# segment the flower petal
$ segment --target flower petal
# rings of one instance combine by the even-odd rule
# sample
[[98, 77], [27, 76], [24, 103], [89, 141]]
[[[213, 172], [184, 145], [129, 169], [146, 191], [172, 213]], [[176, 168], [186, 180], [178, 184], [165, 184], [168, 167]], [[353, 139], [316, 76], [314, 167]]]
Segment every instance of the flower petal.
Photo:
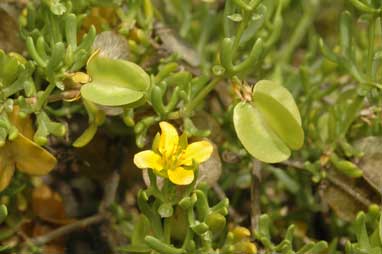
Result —
[[187, 185], [191, 183], [194, 179], [194, 174], [193, 170], [187, 170], [182, 167], [178, 167], [174, 170], [168, 170], [168, 176], [171, 182], [178, 185]]
[[159, 142], [159, 150], [161, 154], [167, 157], [170, 157], [176, 151], [179, 141], [179, 137], [177, 131], [174, 126], [169, 123], [163, 121], [159, 123], [161, 130], [161, 134]]
[[57, 161], [53, 155], [43, 148], [30, 140], [20, 133], [19, 134], [16, 139], [10, 142], [10, 147], [12, 150], [12, 154], [15, 161], [17, 169], [25, 173], [32, 175], [45, 175], [49, 173], [56, 165]]
[[184, 165], [191, 166], [194, 159], [197, 163], [199, 163], [203, 162], [209, 159], [213, 151], [213, 147], [211, 143], [207, 141], [198, 141], [200, 142], [195, 142], [188, 145], [180, 161], [180, 165]]
[[142, 169], [149, 168], [159, 171], [163, 170], [163, 162], [161, 156], [151, 150], [146, 150], [135, 154], [134, 159], [134, 163], [137, 167]]
[[0, 192], [4, 190], [9, 184], [13, 176], [15, 169], [14, 161], [11, 159], [8, 153], [5, 149], [6, 149], [6, 147], [0, 149]]

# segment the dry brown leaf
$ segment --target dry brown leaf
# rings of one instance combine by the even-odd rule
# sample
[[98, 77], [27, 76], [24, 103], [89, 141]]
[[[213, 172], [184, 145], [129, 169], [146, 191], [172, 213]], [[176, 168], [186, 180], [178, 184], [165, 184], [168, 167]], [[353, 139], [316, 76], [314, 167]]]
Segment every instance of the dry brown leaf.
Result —
[[32, 208], [35, 214], [39, 217], [45, 221], [50, 222], [56, 224], [66, 224], [70, 223], [75, 220], [68, 218], [64, 207], [62, 198], [59, 193], [53, 191], [46, 185], [42, 185], [37, 187], [33, 190], [32, 197]]
[[371, 136], [359, 140], [355, 142], [355, 148], [363, 152], [364, 154], [360, 161], [359, 165], [363, 172], [363, 178], [374, 188], [382, 195], [382, 137], [377, 137]]

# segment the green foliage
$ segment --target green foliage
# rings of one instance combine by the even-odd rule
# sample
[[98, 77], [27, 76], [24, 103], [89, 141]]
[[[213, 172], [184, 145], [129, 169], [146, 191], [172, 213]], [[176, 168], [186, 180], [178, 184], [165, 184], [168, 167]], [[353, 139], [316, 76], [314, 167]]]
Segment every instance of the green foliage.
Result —
[[252, 96], [252, 102], [242, 102], [237, 105], [234, 110], [234, 122], [236, 131], [240, 140], [248, 151], [256, 158], [265, 162], [274, 163], [288, 159], [291, 153], [291, 149], [297, 149], [302, 146], [304, 137], [302, 128], [300, 114], [291, 94], [284, 88], [269, 81], [259, 81], [255, 87]]
[[142, 68], [132, 62], [121, 60], [115, 60], [103, 57], [97, 54], [93, 56], [88, 60], [87, 68], [87, 72], [92, 78], [92, 82], [88, 83], [81, 87], [81, 95], [86, 99], [100, 105], [111, 106], [116, 106], [127, 105], [136, 102], [142, 98], [150, 85], [150, 78]]
[[[155, 251], [159, 253], [210, 253], [219, 247], [220, 239], [224, 236], [226, 221], [225, 217], [228, 213], [228, 200], [226, 199], [211, 207], [208, 202], [206, 190], [200, 187], [195, 189], [195, 181], [185, 189], [181, 189], [166, 180], [162, 188], [158, 189], [156, 176], [150, 172], [150, 186], [145, 190], [141, 190], [138, 195], [138, 206], [142, 212], [137, 223], [135, 224], [131, 239], [131, 245], [124, 247], [119, 247], [120, 251], [130, 253], [150, 253], [150, 251]], [[179, 242], [178, 246], [174, 246], [173, 241]]]
[[321, 253], [327, 249], [329, 245], [325, 241], [313, 242], [308, 243], [303, 246], [298, 250], [294, 250], [293, 242], [295, 227], [294, 225], [289, 226], [285, 234], [284, 240], [278, 244], [274, 244], [272, 241], [270, 231], [271, 223], [270, 219], [268, 215], [262, 215], [259, 220], [259, 231], [254, 236], [265, 246], [266, 252], [264, 253], [272, 253], [276, 252], [288, 254], [296, 254], [294, 253], [302, 254], [306, 253], [317, 254]]
[[[35, 155], [22, 150], [9, 152], [6, 146], [25, 130], [11, 121], [10, 113], [16, 111], [16, 121], [30, 121], [29, 143], [43, 154], [41, 146], [48, 145], [64, 164], [69, 164], [64, 152], [78, 153], [73, 147], [86, 147], [90, 142], [97, 150], [97, 131], [102, 132], [112, 144], [117, 139], [127, 146], [128, 153], [152, 144], [158, 146], [157, 126], [160, 121], [171, 122], [191, 139], [207, 139], [216, 145], [216, 155], [209, 166], [199, 165], [200, 180], [196, 177], [192, 184], [180, 187], [149, 173], [150, 185], [138, 191], [137, 202], [139, 212], [126, 211], [117, 203], [109, 207], [107, 219], [122, 232], [128, 244], [117, 247], [119, 251], [129, 253], [225, 253], [256, 253], [256, 245], [260, 253], [311, 254], [331, 253], [364, 254], [382, 254], [382, 212], [374, 205], [365, 213], [369, 205], [380, 201], [379, 174], [369, 168], [379, 169], [378, 152], [366, 157], [364, 149], [359, 149], [353, 144], [365, 137], [382, 135], [381, 21], [382, 1], [366, 0], [335, 1], [319, 0], [229, 0], [225, 1], [139, 0], [43, 0], [29, 2], [19, 16], [20, 36], [25, 44], [26, 54], [0, 51], [0, 176], [5, 179], [8, 161], [22, 156], [37, 160]], [[29, 192], [38, 182], [17, 171], [8, 186], [0, 195], [0, 241], [16, 234], [26, 212], [19, 208], [25, 192]], [[219, 181], [205, 186], [202, 176], [216, 170], [222, 171]], [[370, 167], [363, 167], [371, 157], [376, 160]], [[230, 225], [240, 223], [254, 232]], [[118, 189], [124, 190], [133, 186], [130, 182]], [[246, 215], [235, 219], [236, 210]], [[0, 252], [8, 251], [8, 247], [0, 247]], [[80, 121], [81, 117], [87, 118], [87, 124]], [[212, 189], [221, 195], [219, 200]], [[132, 171], [131, 163], [125, 162]]]
[[1, 206], [0, 204], [0, 223], [2, 223], [4, 221], [8, 214], [8, 211], [6, 206], [2, 204]]

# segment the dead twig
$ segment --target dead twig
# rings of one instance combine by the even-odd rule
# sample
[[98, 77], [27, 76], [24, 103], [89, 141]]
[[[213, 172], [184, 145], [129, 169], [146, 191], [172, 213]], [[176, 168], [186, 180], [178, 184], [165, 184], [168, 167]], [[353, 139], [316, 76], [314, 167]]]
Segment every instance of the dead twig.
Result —
[[259, 219], [261, 214], [260, 195], [261, 173], [262, 164], [259, 160], [253, 159], [252, 181], [251, 188], [251, 226], [252, 232], [254, 232], [258, 230]]
[[372, 203], [369, 199], [365, 198], [362, 194], [356, 191], [350, 186], [339, 178], [333, 174], [329, 173], [327, 175], [327, 179], [333, 184], [338, 187], [358, 201], [367, 207], [369, 207]]
[[117, 171], [113, 171], [113, 172], [109, 177], [105, 183], [104, 190], [104, 196], [101, 204], [99, 209], [101, 213], [103, 211], [111, 205], [115, 200], [120, 179], [119, 174]]
[[75, 231], [83, 229], [91, 225], [96, 224], [101, 222], [106, 218], [106, 214], [104, 213], [100, 213], [77, 221], [73, 223], [63, 226], [44, 235], [33, 238], [30, 238], [28, 242], [30, 244], [36, 245], [38, 246], [43, 245], [55, 239], [68, 234]]
[[[362, 204], [367, 207], [371, 205], [372, 203], [371, 201], [355, 190], [350, 186], [338, 177], [335, 175], [329, 172], [327, 172], [327, 180], [331, 183], [345, 192], [356, 200]], [[281, 162], [281, 164], [299, 169], [304, 169], [303, 163], [299, 161], [295, 161], [287, 160], [288, 161]]]

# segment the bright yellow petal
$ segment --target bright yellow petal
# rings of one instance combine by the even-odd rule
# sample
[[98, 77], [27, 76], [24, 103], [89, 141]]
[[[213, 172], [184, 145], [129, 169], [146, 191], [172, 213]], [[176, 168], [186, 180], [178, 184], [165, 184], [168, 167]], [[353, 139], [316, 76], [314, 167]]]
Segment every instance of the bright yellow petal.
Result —
[[38, 145], [19, 133], [16, 139], [10, 142], [13, 158], [16, 163], [17, 169], [25, 173], [32, 175], [45, 175], [49, 173], [56, 165], [57, 161], [55, 157], [45, 149]]
[[159, 150], [161, 154], [167, 156], [165, 157], [169, 157], [176, 151], [179, 141], [179, 137], [177, 131], [174, 126], [166, 122], [160, 122], [159, 124], [161, 129], [161, 133], [159, 143]]
[[15, 169], [14, 161], [11, 158], [8, 153], [6, 149], [10, 147], [5, 147], [0, 149], [0, 192], [4, 190], [9, 184], [10, 183], [14, 173]]
[[179, 162], [180, 165], [184, 165], [191, 166], [194, 159], [197, 163], [199, 163], [203, 162], [209, 159], [213, 151], [213, 147], [211, 143], [207, 141], [198, 141], [200, 142], [195, 142], [188, 145], [182, 156], [181, 160]]
[[174, 170], [169, 170], [167, 171], [168, 175], [169, 178], [172, 183], [179, 185], [186, 185], [191, 184], [194, 178], [194, 174], [193, 170], [187, 170], [182, 167], [179, 167]]
[[151, 150], [146, 150], [135, 154], [134, 159], [134, 163], [137, 167], [142, 169], [149, 168], [159, 171], [163, 170], [163, 162], [161, 156]]

